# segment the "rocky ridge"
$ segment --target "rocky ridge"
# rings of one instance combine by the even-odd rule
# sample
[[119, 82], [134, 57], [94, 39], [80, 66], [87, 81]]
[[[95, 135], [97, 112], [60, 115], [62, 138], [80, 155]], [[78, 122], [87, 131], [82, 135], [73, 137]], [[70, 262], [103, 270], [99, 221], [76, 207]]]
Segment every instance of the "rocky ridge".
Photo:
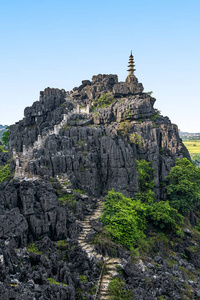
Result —
[[[49, 299], [109, 299], [110, 293], [108, 286], [112, 276], [119, 279], [123, 287], [122, 291], [124, 299], [150, 300], [173, 299], [200, 299], [199, 257], [200, 249], [199, 237], [191, 228], [185, 230], [183, 240], [178, 240], [172, 236], [173, 243], [167, 242], [161, 236], [155, 241], [151, 251], [145, 253], [145, 257], [137, 259], [137, 255], [108, 240], [103, 239], [103, 226], [98, 218], [101, 213], [102, 195], [112, 188], [132, 197], [137, 190], [136, 159], [145, 159], [152, 162], [155, 172], [155, 192], [158, 199], [165, 199], [165, 194], [162, 188], [162, 183], [178, 157], [190, 157], [179, 136], [177, 126], [171, 123], [169, 119], [160, 115], [154, 107], [155, 99], [143, 91], [143, 87], [136, 78], [131, 82], [119, 82], [116, 75], [101, 75], [93, 76], [92, 81], [83, 81], [81, 86], [70, 92], [48, 88], [40, 93], [40, 100], [24, 110], [24, 119], [10, 127], [9, 156], [14, 158], [11, 164], [11, 171], [15, 171], [15, 180], [0, 184], [0, 299], [6, 300], [17, 299], [34, 299], [38, 300]], [[101, 108], [97, 104], [99, 99], [108, 99], [113, 99], [109, 105], [105, 102]], [[196, 225], [196, 218], [192, 219]], [[90, 111], [86, 109], [88, 104]]]
[[[138, 82], [130, 83], [117, 83], [117, 75], [99, 75], [93, 77], [92, 82], [84, 81], [82, 85], [70, 93], [63, 90], [47, 89], [41, 93], [40, 101], [34, 103], [32, 107], [25, 109], [25, 119], [10, 127], [10, 149], [16, 149], [16, 153], [22, 153], [23, 147], [27, 149], [32, 147], [32, 161], [25, 167], [33, 174], [41, 176], [55, 176], [63, 173], [67, 174], [74, 186], [96, 196], [103, 194], [103, 190], [116, 189], [128, 195], [133, 195], [137, 190], [137, 175], [135, 165], [135, 159], [144, 159], [151, 161], [156, 173], [156, 193], [158, 198], [164, 197], [160, 184], [168, 173], [178, 157], [190, 157], [188, 152], [179, 136], [177, 126], [171, 123], [169, 119], [158, 114], [154, 107], [155, 99], [145, 93]], [[91, 103], [100, 96], [110, 93], [113, 97], [113, 102], [108, 108], [97, 108]], [[115, 90], [116, 85], [128, 88], [132, 83], [133, 93], [130, 88], [124, 98], [125, 91], [116, 97]], [[86, 106], [90, 104], [90, 114], [82, 113], [80, 108], [76, 113], [71, 114], [78, 107]], [[59, 129], [59, 133], [55, 134], [54, 128], [64, 120], [63, 115], [68, 115], [66, 123]], [[34, 147], [39, 135], [42, 140], [42, 146]], [[131, 134], [135, 137], [131, 142], [130, 138]], [[92, 96], [87, 92], [92, 89]]]

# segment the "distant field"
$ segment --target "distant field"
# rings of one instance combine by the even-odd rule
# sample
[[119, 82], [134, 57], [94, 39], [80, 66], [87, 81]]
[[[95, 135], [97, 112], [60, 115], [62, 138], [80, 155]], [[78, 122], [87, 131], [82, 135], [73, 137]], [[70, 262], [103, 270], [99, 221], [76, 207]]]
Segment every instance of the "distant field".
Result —
[[199, 154], [200, 156], [200, 140], [183, 140], [184, 145], [186, 146], [190, 154]]

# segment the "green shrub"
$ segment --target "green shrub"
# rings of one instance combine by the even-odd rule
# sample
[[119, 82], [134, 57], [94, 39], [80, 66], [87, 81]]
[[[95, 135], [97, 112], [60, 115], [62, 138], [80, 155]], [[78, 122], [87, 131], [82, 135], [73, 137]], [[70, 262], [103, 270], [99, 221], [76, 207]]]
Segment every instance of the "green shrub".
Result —
[[131, 123], [128, 121], [123, 121], [125, 122], [121, 122], [119, 126], [120, 133], [124, 136], [125, 136], [125, 137], [129, 135], [131, 127]]
[[27, 250], [36, 254], [42, 254], [42, 252], [36, 247], [34, 243], [30, 244], [28, 244], [27, 249]]
[[130, 143], [136, 144], [137, 145], [142, 146], [143, 142], [143, 140], [141, 136], [133, 133], [131, 135], [130, 133], [129, 139]]
[[79, 189], [74, 189], [73, 192], [76, 192], [80, 194], [81, 195], [85, 194], [85, 191], [83, 191]]
[[130, 290], [126, 290], [125, 287], [125, 282], [122, 280], [118, 278], [112, 278], [109, 284], [108, 290], [109, 294], [109, 299], [112, 300], [132, 300], [133, 298], [133, 296]]
[[188, 159], [184, 158], [180, 159], [177, 159], [175, 166], [171, 170], [166, 178], [167, 182], [166, 190], [167, 188], [167, 194], [169, 198], [170, 205], [179, 211], [179, 212], [184, 214], [190, 211], [190, 209], [200, 202], [200, 169], [195, 167]]
[[103, 214], [101, 220], [104, 224], [106, 229], [116, 242], [123, 244], [125, 246], [130, 247], [135, 244], [137, 240], [144, 236], [143, 232], [145, 228], [146, 221], [145, 220], [146, 209], [144, 205], [139, 201], [135, 201], [130, 198], [123, 197], [123, 194], [116, 192], [116, 194], [113, 190], [109, 191], [106, 197], [106, 201], [103, 208]]
[[113, 97], [114, 96], [110, 93], [106, 93], [102, 95], [98, 98], [94, 99], [94, 101], [93, 102], [95, 107], [98, 108], [106, 108], [110, 106], [115, 100]]
[[147, 162], [145, 159], [138, 161], [137, 159], [136, 161], [137, 165], [138, 177], [137, 176], [138, 182], [138, 191], [136, 194], [136, 199], [142, 201], [140, 202], [153, 203], [155, 200], [154, 188], [155, 184], [154, 181], [155, 171], [151, 166], [151, 162]]
[[64, 195], [58, 198], [58, 201], [63, 205], [68, 203], [69, 204], [73, 206], [75, 206], [76, 202], [75, 196], [72, 194], [64, 194]]
[[6, 151], [2, 145], [0, 145], [0, 146], [0, 152], [4, 153], [7, 152], [9, 151]]
[[48, 282], [51, 284], [56, 285], [60, 285], [67, 286], [69, 285], [59, 282], [56, 281], [52, 278], [47, 278]]
[[0, 166], [0, 183], [6, 181], [10, 175], [10, 164], [8, 164], [4, 166]]
[[88, 281], [87, 276], [83, 275], [79, 275], [80, 281], [81, 283], [86, 282]]
[[175, 232], [179, 235], [183, 236], [183, 232], [180, 227], [184, 222], [184, 219], [182, 215], [178, 213], [178, 211], [170, 206], [168, 201], [159, 201], [161, 202], [156, 202], [152, 204], [147, 206], [147, 221], [156, 227], [158, 227], [161, 229], [173, 230]]

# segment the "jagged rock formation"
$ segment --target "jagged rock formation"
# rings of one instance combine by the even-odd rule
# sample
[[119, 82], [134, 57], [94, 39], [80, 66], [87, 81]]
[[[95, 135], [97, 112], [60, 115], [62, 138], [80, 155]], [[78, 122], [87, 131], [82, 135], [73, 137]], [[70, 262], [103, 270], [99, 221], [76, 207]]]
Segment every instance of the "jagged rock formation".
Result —
[[[156, 193], [158, 197], [164, 197], [160, 185], [178, 157], [190, 157], [179, 136], [177, 126], [171, 123], [167, 117], [160, 116], [154, 108], [155, 99], [146, 93], [142, 93], [143, 89], [137, 80], [130, 83], [117, 83], [117, 75], [98, 75], [93, 77], [92, 81], [83, 81], [82, 85], [70, 93], [60, 90], [49, 88], [42, 92], [40, 101], [34, 103], [32, 107], [25, 109], [25, 119], [10, 127], [10, 149], [15, 148], [18, 153], [23, 151], [23, 144], [27, 148], [32, 147], [31, 163], [25, 165], [26, 171], [39, 176], [54, 176], [59, 174], [66, 173], [75, 187], [77, 187], [97, 196], [102, 194], [106, 190], [114, 188], [128, 195], [133, 195], [137, 190], [137, 174], [135, 164], [135, 159], [145, 159], [152, 162], [156, 172]], [[134, 86], [134, 90], [129, 89], [126, 97], [124, 92], [119, 92], [111, 105], [107, 108], [98, 108], [89, 114], [75, 113], [77, 105], [92, 105], [92, 101], [103, 94], [110, 93], [116, 96], [115, 89], [116, 85], [128, 88], [130, 84]], [[53, 127], [62, 123], [64, 113], [69, 117], [57, 134], [49, 134], [49, 132], [54, 133]], [[42, 147], [34, 147], [39, 135], [43, 137]], [[131, 133], [140, 139], [141, 143], [136, 140], [130, 141]], [[123, 126], [127, 127], [125, 131], [121, 130]]]
[[[64, 190], [58, 182], [54, 181], [54, 189], [49, 181], [40, 181], [31, 182], [25, 181], [14, 181], [8, 184], [1, 184], [0, 189], [0, 288], [0, 300], [21, 299], [27, 300], [40, 299], [74, 300], [78, 295], [80, 290], [85, 290], [81, 295], [87, 295], [87, 299], [94, 299], [90, 295], [93, 288], [95, 293], [95, 282], [99, 279], [100, 270], [95, 257], [89, 259], [85, 251], [81, 250], [77, 240], [82, 228], [81, 222], [76, 219], [83, 220], [85, 215], [91, 214], [96, 205], [96, 201], [86, 196], [80, 195], [76, 192], [73, 196], [73, 202], [67, 203], [60, 205], [58, 198], [58, 193], [62, 191], [63, 195], [71, 195], [72, 190]], [[48, 278], [53, 278], [58, 283], [49, 285]], [[28, 244], [34, 245], [31, 248]]]
[[[177, 126], [171, 123], [169, 119], [160, 115], [154, 107], [155, 99], [143, 91], [143, 87], [134, 74], [134, 67], [131, 60], [130, 73], [125, 82], [118, 82], [117, 75], [101, 75], [93, 76], [92, 81], [84, 80], [81, 85], [70, 92], [63, 90], [47, 88], [40, 95], [40, 100], [24, 110], [24, 119], [14, 125], [10, 126], [9, 157], [13, 157], [10, 170], [15, 172], [15, 181], [0, 183], [0, 299], [7, 300], [16, 299], [33, 300], [55, 299], [60, 300], [91, 299], [109, 299], [108, 285], [112, 276], [118, 276], [125, 284], [125, 291], [131, 291], [134, 300], [160, 300], [163, 294], [167, 300], [182, 300], [187, 286], [192, 292], [190, 299], [200, 299], [200, 280], [196, 269], [200, 267], [198, 258], [193, 251], [193, 245], [200, 252], [197, 240], [187, 229], [182, 242], [171, 245], [170, 254], [166, 254], [162, 240], [158, 242], [151, 253], [138, 262], [131, 252], [116, 244], [114, 253], [107, 243], [99, 245], [93, 241], [94, 236], [102, 232], [103, 225], [98, 219], [102, 211], [102, 195], [112, 188], [132, 197], [138, 188], [136, 164], [136, 159], [145, 159], [152, 162], [155, 173], [155, 191], [158, 199], [166, 199], [161, 184], [178, 157], [190, 157], [179, 136]], [[106, 100], [107, 94], [112, 101], [98, 107], [98, 99]], [[180, 257], [180, 253], [188, 257], [186, 262]], [[80, 189], [86, 191], [82, 196]], [[98, 200], [90, 196], [98, 196]], [[173, 267], [169, 264], [173, 261]]]

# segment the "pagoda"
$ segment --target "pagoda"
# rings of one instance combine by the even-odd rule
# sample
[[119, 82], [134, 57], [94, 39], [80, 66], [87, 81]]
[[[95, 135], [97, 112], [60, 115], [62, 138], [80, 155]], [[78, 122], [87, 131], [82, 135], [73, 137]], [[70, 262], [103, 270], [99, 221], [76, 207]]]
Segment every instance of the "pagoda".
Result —
[[129, 57], [128, 70], [126, 70], [130, 73], [129, 74], [126, 79], [126, 82], [130, 83], [134, 81], [135, 81], [135, 77], [134, 72], [136, 69], [133, 67], [135, 67], [134, 58], [132, 54], [132, 50], [131, 52], [131, 55]]

